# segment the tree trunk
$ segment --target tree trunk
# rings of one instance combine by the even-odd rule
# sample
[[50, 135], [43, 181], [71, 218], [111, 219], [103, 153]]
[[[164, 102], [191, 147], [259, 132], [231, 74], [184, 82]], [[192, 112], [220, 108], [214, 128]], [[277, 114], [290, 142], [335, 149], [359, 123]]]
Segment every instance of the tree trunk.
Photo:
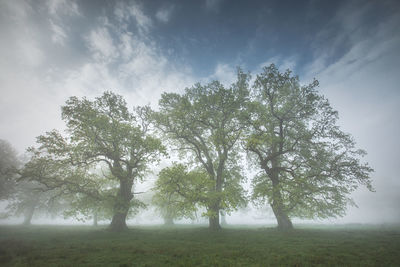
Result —
[[175, 225], [174, 224], [173, 218], [169, 217], [164, 217], [164, 225], [169, 226]]
[[213, 215], [209, 217], [209, 229], [213, 231], [217, 231], [221, 229], [220, 223], [219, 222], [220, 218], [219, 213], [219, 207], [215, 203], [213, 207], [209, 207], [209, 211], [212, 211]]
[[117, 232], [122, 231], [127, 229], [126, 221], [127, 213], [127, 212], [125, 213], [115, 213], [113, 216], [110, 226], [110, 230], [113, 231]]
[[30, 225], [31, 223], [32, 218], [34, 213], [35, 207], [35, 205], [31, 205], [33, 204], [29, 205], [28, 205], [26, 209], [24, 214], [24, 218], [23, 225]]
[[287, 231], [293, 229], [293, 227], [292, 223], [290, 219], [284, 210], [278, 205], [271, 204], [272, 208], [278, 224], [278, 229], [282, 231]]
[[293, 227], [292, 223], [285, 210], [284, 205], [282, 200], [282, 196], [278, 184], [279, 186], [279, 181], [273, 181], [273, 200], [271, 204], [272, 209], [276, 218], [278, 225], [278, 229], [281, 231], [287, 231], [293, 229]]
[[97, 211], [94, 211], [93, 218], [93, 226], [96, 226], [94, 227], [98, 226], [98, 215]]
[[280, 167], [278, 161], [276, 158], [271, 161], [272, 168], [269, 171], [269, 176], [272, 182], [273, 189], [271, 206], [278, 223], [278, 230], [283, 231], [287, 231], [293, 229], [292, 223], [285, 210], [284, 204], [282, 198], [280, 186], [279, 173], [280, 172], [276, 170]]
[[209, 229], [213, 231], [217, 231], [221, 229], [221, 227], [219, 223], [219, 217], [218, 215], [215, 217], [209, 217]]
[[126, 179], [120, 179], [120, 187], [118, 192], [116, 201], [114, 205], [114, 214], [110, 226], [110, 230], [113, 231], [119, 232], [127, 229], [126, 220], [130, 207], [130, 202], [134, 194], [131, 193], [133, 181], [130, 181]]
[[[221, 229], [220, 222], [220, 206], [221, 200], [219, 196], [211, 206], [209, 206], [209, 211], [211, 211], [213, 215], [209, 217], [209, 229], [213, 231], [216, 231]], [[222, 169], [221, 167], [219, 171], [217, 174], [215, 191], [218, 193], [222, 192]], [[221, 162], [220, 165], [222, 164]]]

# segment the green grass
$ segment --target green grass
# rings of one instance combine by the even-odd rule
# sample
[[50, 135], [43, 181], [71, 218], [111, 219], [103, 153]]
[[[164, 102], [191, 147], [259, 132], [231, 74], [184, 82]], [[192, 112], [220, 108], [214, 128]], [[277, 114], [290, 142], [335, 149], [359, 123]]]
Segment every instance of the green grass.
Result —
[[0, 266], [400, 266], [400, 227], [347, 226], [335, 227], [304, 225], [289, 233], [281, 233], [273, 228], [231, 227], [216, 233], [210, 232], [207, 228], [190, 226], [166, 228], [162, 227], [136, 227], [122, 233], [111, 233], [100, 227], [96, 228], [79, 226], [33, 226], [29, 227], [7, 226], [0, 226]]

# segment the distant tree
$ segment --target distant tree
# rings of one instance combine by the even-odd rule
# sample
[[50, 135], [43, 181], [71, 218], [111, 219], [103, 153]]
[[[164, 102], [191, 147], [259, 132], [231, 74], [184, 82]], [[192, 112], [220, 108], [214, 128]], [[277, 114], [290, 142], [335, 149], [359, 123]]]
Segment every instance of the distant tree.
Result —
[[208, 195], [214, 183], [207, 178], [207, 173], [200, 171], [188, 171], [186, 166], [182, 164], [174, 164], [173, 166], [164, 168], [160, 172], [157, 180], [153, 189], [155, 193], [152, 200], [152, 203], [157, 209], [163, 218], [166, 225], [172, 225], [175, 220], [183, 218], [195, 219], [195, 215], [198, 205], [206, 207], [209, 199]]
[[228, 163], [235, 165], [237, 160], [237, 142], [241, 136], [243, 129], [239, 121], [239, 117], [246, 101], [248, 94], [247, 85], [249, 76], [239, 71], [237, 82], [227, 89], [217, 81], [212, 82], [204, 86], [197, 84], [193, 87], [186, 89], [185, 94], [164, 93], [159, 102], [160, 111], [156, 113], [154, 117], [159, 128], [172, 143], [177, 147], [179, 151], [191, 157], [195, 163], [202, 167], [208, 173], [208, 179], [214, 182], [207, 208], [210, 229], [216, 230], [220, 228], [219, 221], [219, 215], [222, 203], [226, 206], [233, 204], [226, 201], [229, 196], [224, 193], [224, 173]]
[[15, 180], [18, 168], [20, 164], [20, 161], [17, 156], [17, 153], [11, 145], [10, 143], [4, 140], [0, 139], [0, 200], [5, 200], [11, 197], [15, 191]]
[[[95, 198], [98, 203], [103, 200], [100, 190], [100, 185], [95, 176], [88, 173], [87, 169], [74, 167], [65, 163], [65, 162], [53, 159], [52, 156], [44, 154], [30, 147], [29, 151], [32, 152], [32, 156], [28, 162], [18, 171], [19, 176], [16, 185], [16, 192], [13, 198], [9, 200], [9, 204], [7, 208], [10, 215], [25, 215], [24, 224], [30, 224], [33, 215], [38, 212], [56, 215], [68, 210], [74, 209], [76, 207], [69, 205], [75, 201], [75, 203], [81, 194], [91, 198]], [[71, 200], [67, 205], [67, 200]]]
[[150, 124], [148, 119], [149, 107], [136, 108], [134, 113], [129, 112], [127, 105], [122, 97], [111, 92], [106, 92], [101, 96], [92, 101], [84, 98], [71, 97], [62, 108], [62, 118], [66, 121], [68, 137], [64, 137], [56, 131], [50, 132], [38, 138], [40, 148], [56, 158], [75, 166], [93, 166], [101, 164], [107, 167], [111, 174], [119, 182], [119, 187], [113, 201], [113, 217], [110, 226], [110, 230], [119, 231], [126, 229], [126, 218], [133, 204], [137, 203], [133, 199], [132, 187], [135, 181], [142, 178], [148, 164], [157, 160], [159, 155], [165, 151], [160, 140], [150, 135]]
[[253, 180], [253, 199], [262, 203], [269, 202], [278, 222], [278, 228], [284, 230], [293, 228], [290, 217], [311, 218], [318, 217], [323, 218], [335, 216], [342, 216], [345, 212], [347, 203], [353, 203], [348, 195], [360, 185], [365, 185], [372, 191], [371, 182], [369, 175], [373, 171], [367, 164], [361, 163], [360, 158], [365, 152], [355, 148], [355, 142], [351, 136], [341, 131], [337, 125], [338, 113], [332, 109], [328, 101], [315, 90], [319, 83], [315, 80], [310, 84], [301, 86], [297, 76], [292, 76], [290, 70], [281, 74], [273, 64], [264, 68], [262, 73], [257, 76], [252, 87], [252, 101], [248, 109], [246, 122], [248, 129], [248, 134], [245, 140], [246, 149], [259, 165], [263, 171]]
[[59, 214], [65, 206], [64, 207], [62, 201], [57, 194], [56, 190], [48, 190], [42, 185], [36, 182], [31, 181], [29, 182], [25, 181], [21, 181], [17, 183], [16, 192], [12, 198], [8, 200], [8, 204], [6, 208], [7, 213], [5, 214], [8, 216], [18, 216], [22, 215], [24, 218], [23, 225], [30, 225], [32, 220], [33, 216], [38, 213], [43, 214], [49, 214], [53, 216]]

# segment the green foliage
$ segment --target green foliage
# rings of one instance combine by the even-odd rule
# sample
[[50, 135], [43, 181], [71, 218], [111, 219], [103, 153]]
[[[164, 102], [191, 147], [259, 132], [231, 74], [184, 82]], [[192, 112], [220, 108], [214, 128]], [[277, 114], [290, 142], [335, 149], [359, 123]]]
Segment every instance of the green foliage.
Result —
[[[132, 187], [135, 181], [142, 179], [149, 163], [157, 161], [160, 154], [164, 154], [165, 150], [159, 139], [150, 134], [151, 128], [149, 117], [150, 111], [149, 107], [137, 107], [133, 113], [129, 112], [127, 105], [122, 97], [111, 92], [105, 92], [101, 97], [97, 97], [94, 101], [83, 98], [71, 97], [62, 108], [62, 117], [67, 126], [67, 137], [63, 136], [55, 130], [38, 137], [39, 149], [42, 153], [47, 153], [51, 159], [77, 170], [84, 168], [106, 168], [110, 174], [102, 178], [109, 179], [109, 183], [101, 178], [94, 177], [88, 173], [75, 176], [77, 180], [76, 184], [83, 185], [75, 188], [79, 196], [71, 207], [80, 208], [80, 212], [88, 213], [89, 203], [93, 204], [93, 209], [97, 210], [102, 206], [109, 207], [112, 202], [114, 217], [119, 219], [117, 228], [123, 227], [125, 218], [132, 206], [143, 206], [139, 202], [133, 200]], [[95, 187], [92, 193], [91, 185]], [[83, 187], [89, 187], [88, 191]], [[109, 200], [112, 193], [112, 201]]]
[[[249, 76], [238, 70], [238, 80], [230, 88], [226, 88], [217, 81], [204, 85], [198, 84], [186, 89], [185, 93], [181, 95], [174, 93], [164, 93], [159, 101], [160, 111], [153, 114], [158, 127], [169, 141], [184, 155], [188, 156], [196, 166], [203, 168], [207, 173], [209, 179], [215, 183], [213, 188], [208, 195], [208, 211], [211, 217], [217, 216], [222, 202], [225, 209], [235, 209], [235, 202], [227, 199], [235, 199], [228, 192], [232, 194], [243, 190], [232, 190], [224, 192], [225, 174], [228, 165], [237, 165], [238, 151], [237, 142], [242, 135], [243, 127], [239, 122], [248, 94], [247, 85]], [[235, 185], [240, 187], [240, 182]]]
[[250, 128], [244, 142], [247, 150], [263, 171], [253, 181], [253, 199], [259, 201], [263, 204], [267, 201], [282, 213], [301, 218], [311, 218], [318, 217], [322, 218], [340, 216], [344, 215], [347, 204], [352, 202], [348, 195], [361, 184], [372, 190], [369, 174], [373, 171], [368, 165], [361, 162], [360, 157], [364, 156], [365, 152], [356, 148], [353, 138], [340, 130], [336, 123], [338, 118], [338, 113], [333, 109], [325, 98], [317, 93], [316, 88], [319, 83], [315, 80], [308, 85], [301, 86], [297, 76], [292, 76], [290, 70], [281, 74], [274, 65], [264, 68], [262, 73], [257, 76], [252, 89], [252, 100], [249, 104], [249, 112], [244, 122]]
[[174, 164], [173, 166], [162, 169], [153, 189], [155, 193], [153, 197], [152, 202], [161, 214], [164, 219], [175, 219], [186, 218], [195, 219], [195, 214], [198, 206], [208, 207], [209, 195], [214, 186], [215, 182], [209, 179], [206, 172], [199, 170], [188, 171], [186, 166], [182, 164]]

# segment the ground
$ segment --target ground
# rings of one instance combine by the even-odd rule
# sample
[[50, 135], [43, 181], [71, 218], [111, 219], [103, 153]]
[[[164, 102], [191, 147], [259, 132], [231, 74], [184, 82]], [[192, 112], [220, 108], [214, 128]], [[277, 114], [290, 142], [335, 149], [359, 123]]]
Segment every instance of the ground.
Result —
[[26, 227], [2, 225], [0, 229], [0, 266], [400, 266], [400, 227], [394, 226], [299, 226], [289, 233], [281, 233], [271, 227], [228, 227], [216, 233], [211, 232], [205, 227], [198, 226], [150, 227], [133, 227], [122, 233], [108, 232], [105, 227], [73, 226], [35, 226]]

